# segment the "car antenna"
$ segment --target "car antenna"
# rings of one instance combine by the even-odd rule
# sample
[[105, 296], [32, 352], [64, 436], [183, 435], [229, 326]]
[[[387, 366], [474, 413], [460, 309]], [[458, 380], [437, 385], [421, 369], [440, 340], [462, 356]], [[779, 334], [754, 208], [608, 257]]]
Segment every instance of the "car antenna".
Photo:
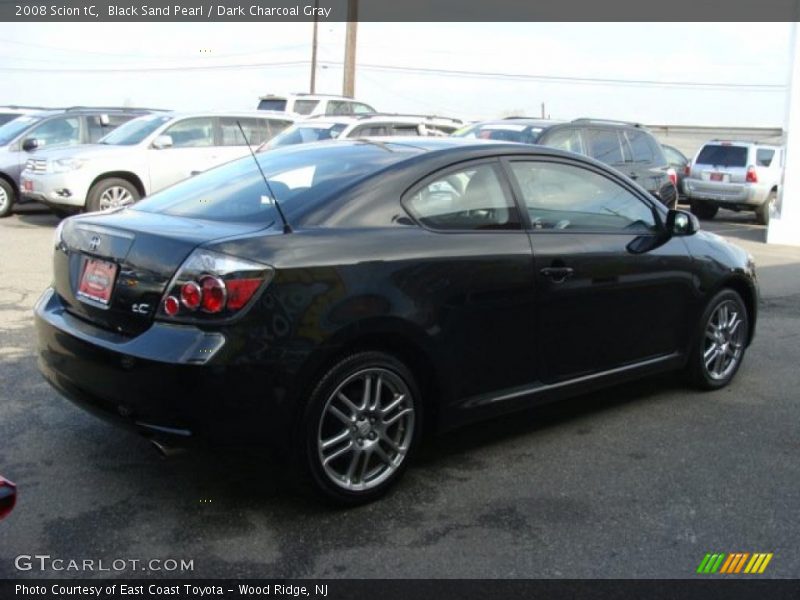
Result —
[[292, 229], [284, 214], [277, 197], [272, 190], [267, 178], [257, 158], [243, 129], [239, 120], [237, 119], [236, 123], [244, 139], [252, 157], [255, 162], [262, 177], [270, 197], [271, 198], [283, 224], [283, 233], [292, 233]]

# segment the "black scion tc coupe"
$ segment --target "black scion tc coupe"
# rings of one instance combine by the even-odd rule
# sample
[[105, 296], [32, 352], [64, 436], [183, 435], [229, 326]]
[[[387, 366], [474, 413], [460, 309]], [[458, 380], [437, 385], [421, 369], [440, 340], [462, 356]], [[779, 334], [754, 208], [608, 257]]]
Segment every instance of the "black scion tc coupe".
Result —
[[453, 139], [382, 139], [312, 144], [271, 151], [242, 159], [182, 182], [129, 208], [68, 218], [55, 233], [54, 282], [36, 304], [40, 370], [57, 390], [80, 406], [156, 438], [212, 438], [262, 442], [290, 449], [314, 486], [338, 502], [354, 504], [375, 499], [399, 478], [417, 447], [424, 429], [442, 429], [657, 372], [681, 369], [693, 384], [713, 390], [731, 382], [754, 335], [758, 295], [753, 261], [743, 250], [700, 228], [692, 215], [666, 208], [633, 181], [592, 159], [544, 147]]

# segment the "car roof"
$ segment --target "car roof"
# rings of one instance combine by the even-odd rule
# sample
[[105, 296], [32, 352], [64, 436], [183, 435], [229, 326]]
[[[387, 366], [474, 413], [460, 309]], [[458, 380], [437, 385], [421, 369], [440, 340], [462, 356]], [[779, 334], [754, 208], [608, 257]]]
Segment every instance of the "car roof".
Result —
[[269, 94], [258, 97], [262, 100], [287, 100], [291, 98], [300, 99], [318, 100], [329, 99], [334, 99], [355, 102], [361, 102], [361, 101], [348, 97], [339, 95], [327, 94], [315, 94], [299, 92], [294, 93], [280, 94]]
[[766, 142], [739, 140], [731, 140], [713, 139], [715, 140], [710, 140], [704, 143], [703, 146], [712, 145], [739, 146], [754, 146], [776, 148], [781, 148], [782, 146], [778, 144]]
[[388, 113], [367, 113], [359, 115], [313, 115], [299, 121], [298, 124], [312, 124], [316, 123], [323, 124], [359, 124], [375, 122], [388, 122], [418, 124], [445, 125], [451, 125], [455, 127], [462, 125], [462, 121], [452, 118], [435, 115], [423, 115]]
[[565, 123], [564, 121], [556, 120], [542, 119], [522, 117], [508, 117], [506, 118], [493, 120], [481, 121], [470, 124], [470, 126], [489, 126], [512, 125], [520, 125], [533, 126], [545, 128], [556, 125]]

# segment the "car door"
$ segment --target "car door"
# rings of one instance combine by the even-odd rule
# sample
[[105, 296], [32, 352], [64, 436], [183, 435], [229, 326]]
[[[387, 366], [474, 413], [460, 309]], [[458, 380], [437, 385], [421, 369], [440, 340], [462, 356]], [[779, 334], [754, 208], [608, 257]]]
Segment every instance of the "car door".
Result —
[[529, 220], [537, 294], [536, 337], [538, 365], [543, 382], [552, 383], [610, 370], [647, 360], [659, 360], [672, 356], [686, 345], [684, 319], [690, 306], [692, 289], [689, 256], [681, 238], [667, 238], [651, 200], [613, 175], [586, 165], [565, 160], [533, 160], [520, 158], [507, 161], [514, 187], [524, 206]]
[[150, 189], [152, 193], [214, 166], [219, 160], [219, 147], [215, 146], [214, 117], [191, 117], [176, 121], [164, 130], [159, 137], [168, 136], [172, 142], [170, 146], [158, 148], [153, 145], [148, 149], [148, 163], [150, 175]]
[[426, 259], [416, 261], [405, 285], [425, 290], [425, 302], [415, 310], [430, 311], [431, 335], [438, 343], [436, 354], [454, 395], [450, 400], [463, 407], [478, 408], [491, 404], [502, 391], [536, 382], [535, 346], [533, 342], [534, 300], [530, 245], [499, 160], [463, 163], [438, 172], [414, 187], [403, 199], [404, 206], [424, 229], [414, 246]]

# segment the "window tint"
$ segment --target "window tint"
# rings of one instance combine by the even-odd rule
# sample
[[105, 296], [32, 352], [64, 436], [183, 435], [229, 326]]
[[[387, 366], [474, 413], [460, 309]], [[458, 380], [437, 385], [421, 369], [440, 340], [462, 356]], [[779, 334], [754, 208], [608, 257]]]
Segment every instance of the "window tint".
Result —
[[741, 146], [719, 145], [711, 144], [703, 147], [696, 160], [696, 164], [700, 164], [716, 166], [737, 167], [744, 167], [747, 163], [747, 147]]
[[522, 124], [514, 123], [495, 123], [493, 124], [479, 124], [460, 129], [460, 130], [453, 134], [458, 137], [506, 141], [533, 144], [543, 128]]
[[419, 126], [412, 124], [394, 124], [391, 128], [390, 135], [397, 136], [420, 136]]
[[520, 188], [534, 228], [539, 229], [648, 232], [655, 229], [656, 222], [651, 208], [629, 191], [613, 181], [592, 171], [574, 166], [555, 163], [524, 161], [516, 162], [512, 163], [512, 170]]
[[446, 230], [483, 230], [520, 229], [518, 215], [513, 203], [504, 190], [496, 166], [486, 164], [459, 171], [451, 172], [426, 185], [408, 199], [408, 208], [419, 221], [432, 228]]
[[774, 150], [768, 149], [757, 149], [756, 162], [757, 166], [769, 167], [771, 165], [775, 152]]
[[258, 109], [260, 110], [285, 111], [286, 107], [286, 99], [263, 99], [259, 101]]
[[[254, 147], [258, 146], [268, 141], [278, 133], [287, 127], [290, 122], [284, 121], [276, 121], [268, 119], [248, 118], [220, 117], [221, 143], [224, 146], [244, 146], [248, 142]], [[246, 136], [246, 140], [243, 138], [238, 126], [237, 121], [241, 124]]]
[[214, 145], [213, 119], [204, 117], [202, 118], [193, 118], [180, 121], [164, 131], [164, 135], [172, 136], [173, 148], [209, 147]]
[[545, 132], [538, 143], [555, 148], [580, 154], [584, 154], [584, 152], [580, 134], [578, 130], [574, 128], [566, 128], [562, 129], [558, 129], [552, 132]]
[[4, 114], [0, 114], [0, 125], [2, 125], [18, 117], [19, 115], [20, 114], [12, 113], [2, 113]]
[[54, 118], [44, 122], [30, 132], [29, 136], [38, 139], [43, 146], [66, 145], [80, 144], [80, 121], [78, 117], [69, 117], [67, 118]]
[[645, 133], [636, 131], [626, 131], [624, 134], [627, 139], [629, 145], [632, 153], [631, 160], [636, 163], [654, 163], [655, 157], [648, 137]]
[[320, 102], [317, 100], [295, 100], [294, 105], [294, 112], [303, 115], [310, 115]]
[[618, 164], [624, 162], [619, 136], [616, 131], [596, 129], [590, 129], [586, 132], [587, 144], [587, 154], [593, 158], [608, 164]]

